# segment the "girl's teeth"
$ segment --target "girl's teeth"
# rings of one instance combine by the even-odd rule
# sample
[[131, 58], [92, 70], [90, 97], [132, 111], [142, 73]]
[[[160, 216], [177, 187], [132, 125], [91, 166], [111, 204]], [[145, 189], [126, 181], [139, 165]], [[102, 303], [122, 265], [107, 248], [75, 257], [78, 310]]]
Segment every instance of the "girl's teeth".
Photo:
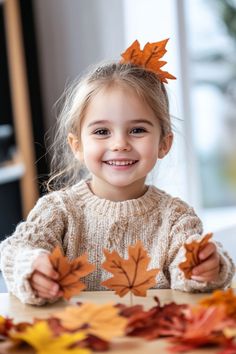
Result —
[[122, 166], [127, 165], [131, 165], [136, 161], [117, 161], [111, 160], [113, 161], [108, 161], [106, 162], [110, 165]]

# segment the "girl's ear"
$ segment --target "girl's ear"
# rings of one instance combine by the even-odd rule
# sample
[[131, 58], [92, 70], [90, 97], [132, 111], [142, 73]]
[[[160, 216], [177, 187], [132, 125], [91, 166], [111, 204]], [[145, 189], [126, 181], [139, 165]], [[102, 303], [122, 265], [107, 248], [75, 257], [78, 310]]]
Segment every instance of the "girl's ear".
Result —
[[173, 133], [170, 133], [163, 138], [162, 139], [159, 146], [158, 157], [159, 159], [164, 158], [169, 151], [172, 145], [173, 141]]
[[73, 133], [69, 133], [67, 139], [70, 147], [76, 159], [80, 160], [81, 162], [83, 159], [83, 157], [82, 146], [79, 141], [77, 135], [76, 137]]

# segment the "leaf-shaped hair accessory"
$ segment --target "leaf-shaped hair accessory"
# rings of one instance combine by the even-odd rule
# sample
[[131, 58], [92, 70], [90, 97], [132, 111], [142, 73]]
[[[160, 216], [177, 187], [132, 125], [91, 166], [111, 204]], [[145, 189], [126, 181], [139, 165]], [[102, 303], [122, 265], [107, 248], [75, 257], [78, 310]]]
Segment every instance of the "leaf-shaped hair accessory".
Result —
[[147, 251], [143, 248], [142, 244], [139, 240], [135, 246], [129, 246], [128, 252], [129, 256], [127, 260], [120, 257], [120, 255], [115, 251], [110, 252], [104, 248], [104, 252], [106, 259], [102, 264], [102, 268], [113, 274], [114, 276], [102, 282], [101, 285], [102, 285], [116, 291], [115, 293], [122, 297], [130, 291], [137, 296], [146, 296], [146, 291], [150, 288], [156, 284], [156, 276], [160, 270], [158, 269], [147, 270], [147, 267], [150, 261], [150, 257], [147, 255]]
[[136, 39], [131, 46], [127, 48], [125, 52], [121, 54], [122, 59], [121, 59], [120, 63], [131, 63], [135, 65], [139, 66], [151, 71], [155, 72], [158, 76], [161, 82], [168, 83], [167, 79], [176, 79], [174, 76], [167, 72], [160, 69], [166, 64], [166, 61], [160, 61], [160, 58], [162, 58], [166, 52], [166, 45], [169, 39], [166, 39], [161, 41], [152, 43], [147, 42], [142, 51], [140, 48], [140, 43]]
[[86, 288], [85, 284], [80, 281], [80, 278], [85, 276], [94, 271], [95, 267], [94, 265], [89, 263], [87, 259], [87, 255], [84, 254], [77, 258], [71, 261], [69, 261], [67, 257], [63, 256], [59, 247], [57, 246], [49, 256], [53, 267], [59, 274], [58, 282], [61, 290], [63, 291], [63, 296], [67, 301], [73, 296], [78, 294], [85, 288]]
[[179, 268], [183, 271], [186, 279], [191, 279], [192, 273], [192, 269], [196, 266], [201, 263], [200, 259], [199, 258], [199, 254], [201, 251], [206, 245], [212, 237], [213, 233], [209, 233], [204, 236], [200, 242], [194, 241], [190, 243], [185, 243], [184, 246], [186, 250], [186, 260], [183, 262], [179, 264]]

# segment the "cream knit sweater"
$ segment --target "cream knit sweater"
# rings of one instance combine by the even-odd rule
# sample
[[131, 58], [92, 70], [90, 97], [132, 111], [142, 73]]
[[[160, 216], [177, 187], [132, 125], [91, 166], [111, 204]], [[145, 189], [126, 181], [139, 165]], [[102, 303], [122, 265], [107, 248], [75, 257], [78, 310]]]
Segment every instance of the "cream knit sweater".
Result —
[[35, 258], [42, 252], [50, 252], [56, 245], [60, 245], [66, 255], [72, 259], [87, 251], [91, 262], [97, 266], [96, 271], [86, 277], [85, 281], [88, 290], [106, 290], [99, 284], [110, 276], [106, 271], [101, 269], [101, 263], [104, 259], [103, 248], [114, 249], [123, 257], [127, 256], [127, 249], [130, 244], [135, 244], [137, 240], [141, 240], [151, 257], [150, 268], [157, 268], [161, 270], [157, 276], [157, 288], [171, 288], [186, 291], [206, 291], [216, 288], [223, 288], [229, 286], [234, 273], [234, 265], [228, 255], [224, 252], [219, 244], [217, 245], [221, 261], [221, 270], [217, 282], [205, 283], [185, 279], [178, 267], [179, 263], [184, 260], [185, 255], [183, 244], [202, 237], [202, 224], [192, 208], [178, 198], [174, 198], [153, 186], [149, 186], [147, 191], [141, 198], [119, 202], [115, 202], [99, 198], [91, 192], [86, 181], [82, 181], [65, 191], [58, 191], [50, 193], [40, 199], [25, 221], [18, 225], [13, 235], [2, 242], [0, 246], [1, 268], [9, 291], [16, 295], [22, 302], [39, 305], [46, 302], [35, 295], [28, 280], [32, 272], [32, 264]]

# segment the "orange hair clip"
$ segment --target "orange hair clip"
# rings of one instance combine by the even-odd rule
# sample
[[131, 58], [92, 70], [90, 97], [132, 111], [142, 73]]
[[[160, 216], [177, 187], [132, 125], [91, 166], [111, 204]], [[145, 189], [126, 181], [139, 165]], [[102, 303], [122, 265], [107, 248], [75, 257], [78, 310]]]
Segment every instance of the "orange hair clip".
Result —
[[130, 47], [127, 48], [125, 52], [121, 54], [122, 58], [120, 61], [122, 63], [131, 63], [135, 65], [143, 67], [147, 69], [156, 73], [160, 79], [161, 82], [168, 83], [166, 79], [176, 79], [174, 76], [167, 72], [160, 69], [168, 62], [164, 61], [160, 61], [159, 59], [162, 58], [167, 51], [165, 47], [169, 39], [166, 39], [159, 42], [149, 43], [148, 41], [144, 47], [142, 51], [140, 48], [140, 44], [138, 40], [135, 40]]

